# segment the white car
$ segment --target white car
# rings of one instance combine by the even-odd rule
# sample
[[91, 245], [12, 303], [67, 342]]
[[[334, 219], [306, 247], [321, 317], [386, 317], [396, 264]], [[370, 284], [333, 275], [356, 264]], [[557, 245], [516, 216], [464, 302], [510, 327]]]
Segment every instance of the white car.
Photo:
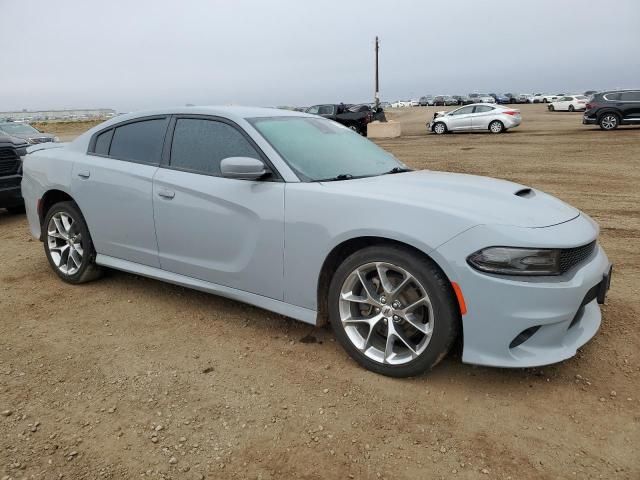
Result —
[[533, 103], [550, 103], [558, 99], [561, 95], [553, 94], [546, 94], [538, 93], [533, 95]]
[[391, 107], [394, 108], [410, 107], [411, 105], [411, 101], [396, 101], [391, 104]]
[[548, 111], [567, 111], [571, 112], [576, 111], [582, 111], [586, 110], [587, 97], [583, 95], [574, 95], [570, 96], [565, 96], [560, 98], [555, 101], [551, 102], [548, 107]]
[[500, 133], [512, 128], [519, 126], [521, 122], [521, 115], [519, 110], [500, 105], [490, 105], [482, 103], [464, 106], [449, 112], [436, 112], [431, 122], [427, 124], [427, 128], [434, 133], [438, 134], [442, 134], [455, 131], [479, 131], [486, 130], [492, 133]]
[[419, 100], [414, 100], [416, 99], [409, 101], [410, 105], [410, 106], [415, 107], [420, 105], [420, 104]]

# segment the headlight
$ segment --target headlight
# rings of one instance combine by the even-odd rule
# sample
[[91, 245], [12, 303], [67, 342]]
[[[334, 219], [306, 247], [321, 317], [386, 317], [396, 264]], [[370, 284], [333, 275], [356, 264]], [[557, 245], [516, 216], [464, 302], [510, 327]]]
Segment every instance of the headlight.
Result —
[[560, 250], [552, 249], [538, 249], [511, 247], [489, 247], [474, 253], [467, 258], [468, 263], [473, 267], [478, 270], [489, 273], [508, 275], [558, 275], [561, 273], [560, 264]]

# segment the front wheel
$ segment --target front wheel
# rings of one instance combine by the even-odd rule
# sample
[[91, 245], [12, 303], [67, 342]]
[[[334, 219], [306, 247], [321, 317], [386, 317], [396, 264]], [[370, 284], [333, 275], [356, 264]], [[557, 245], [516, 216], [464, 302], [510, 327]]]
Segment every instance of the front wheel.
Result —
[[391, 246], [371, 246], [349, 256], [336, 271], [329, 289], [329, 316], [336, 338], [351, 357], [362, 366], [374, 372], [393, 377], [406, 377], [418, 375], [434, 367], [448, 352], [458, 334], [460, 322], [460, 313], [450, 284], [443, 273], [430, 259], [399, 247]]
[[555, 111], [555, 107], [553, 105], [549, 105], [548, 108], [548, 110], [552, 112]]
[[490, 132], [496, 134], [501, 133], [504, 131], [504, 127], [503, 123], [498, 120], [494, 120], [489, 124], [489, 128]]
[[548, 101], [545, 97], [542, 101], [542, 103], [548, 103]]
[[44, 247], [47, 258], [52, 268], [61, 279], [68, 283], [79, 284], [98, 278], [102, 272], [95, 262], [96, 253], [85, 221], [75, 202], [65, 201], [53, 205], [48, 211], [43, 224], [44, 231]]
[[574, 106], [572, 105], [571, 104], [568, 108], [569, 113], [570, 112], [574, 112], [575, 110]]
[[443, 134], [447, 132], [447, 128], [445, 124], [441, 122], [437, 122], [434, 126], [433, 128], [433, 132], [437, 134]]
[[601, 129], [606, 130], [611, 130], [616, 129], [619, 125], [619, 119], [617, 115], [611, 113], [603, 115], [600, 119], [599, 124]]

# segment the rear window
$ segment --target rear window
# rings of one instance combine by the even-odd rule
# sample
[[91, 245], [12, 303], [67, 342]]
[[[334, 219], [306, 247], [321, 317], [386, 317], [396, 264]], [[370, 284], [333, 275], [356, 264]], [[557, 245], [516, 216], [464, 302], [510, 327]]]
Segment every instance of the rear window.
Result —
[[161, 156], [167, 124], [167, 118], [144, 120], [131, 123], [115, 128], [109, 152], [109, 156], [124, 160], [154, 164], [159, 164]]
[[94, 149], [94, 153], [101, 155], [105, 155], [105, 156], [109, 154], [109, 149], [112, 137], [115, 130], [111, 129], [98, 135], [95, 145]]

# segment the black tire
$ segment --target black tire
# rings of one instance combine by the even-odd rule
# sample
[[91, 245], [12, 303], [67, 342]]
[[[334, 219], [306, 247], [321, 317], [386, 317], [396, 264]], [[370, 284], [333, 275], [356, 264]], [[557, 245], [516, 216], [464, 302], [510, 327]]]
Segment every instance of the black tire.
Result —
[[[445, 124], [442, 122], [436, 122], [433, 127], [432, 130], [434, 133], [439, 134], [443, 134], [447, 133], [448, 130], [446, 124]], [[438, 126], [442, 126], [443, 128], [438, 127]]]
[[551, 104], [548, 106], [548, 110], [551, 112], [554, 112], [555, 111], [555, 107]]
[[[338, 341], [351, 357], [364, 368], [380, 374], [392, 377], [408, 377], [422, 374], [431, 369], [447, 355], [459, 333], [461, 322], [459, 308], [450, 283], [439, 267], [431, 260], [410, 250], [395, 246], [370, 246], [350, 255], [337, 269], [331, 281], [329, 289], [329, 319]], [[421, 284], [428, 296], [433, 309], [433, 328], [432, 335], [424, 351], [415, 358], [401, 365], [393, 365], [374, 360], [368, 357], [354, 345], [345, 331], [341, 321], [339, 303], [342, 287], [348, 276], [356, 269], [371, 262], [387, 262], [398, 266], [406, 270]]]
[[545, 98], [543, 98], [542, 103], [548, 103], [548, 100]]
[[569, 113], [570, 112], [574, 112], [575, 110], [574, 106], [572, 105], [571, 104], [568, 108]]
[[620, 124], [620, 118], [617, 114], [613, 113], [605, 113], [599, 118], [598, 123], [601, 129], [608, 131], [612, 130], [617, 129]]
[[488, 128], [490, 132], [496, 134], [503, 133], [505, 130], [504, 125], [501, 121], [497, 120], [495, 120], [490, 123]]
[[[83, 216], [75, 202], [69, 201], [65, 201], [54, 204], [49, 210], [46, 215], [42, 226], [43, 230], [44, 250], [51, 267], [58, 276], [67, 283], [76, 284], [84, 283], [97, 279], [102, 275], [103, 271], [100, 267], [95, 264], [96, 253], [93, 244], [86, 222]], [[59, 213], [63, 213], [69, 216], [73, 221], [71, 229], [74, 235], [81, 235], [80, 242], [83, 251], [81, 264], [73, 274], [67, 274], [60, 269], [52, 256], [50, 248], [51, 248], [48, 236], [48, 227], [53, 216]], [[65, 243], [61, 239], [60, 243]]]

